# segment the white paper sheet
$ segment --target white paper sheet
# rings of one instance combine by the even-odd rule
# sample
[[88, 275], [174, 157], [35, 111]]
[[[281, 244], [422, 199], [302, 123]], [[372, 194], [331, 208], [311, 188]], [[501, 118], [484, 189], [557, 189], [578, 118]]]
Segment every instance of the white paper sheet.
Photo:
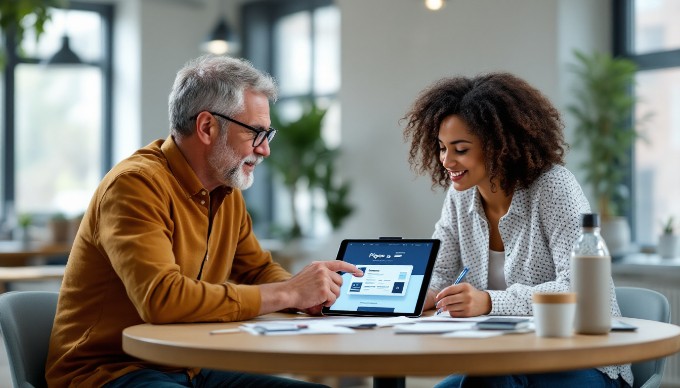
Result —
[[394, 332], [398, 334], [438, 334], [461, 330], [471, 330], [474, 328], [475, 322], [442, 322], [432, 321], [430, 322], [422, 322], [410, 324], [402, 324], [394, 326]]

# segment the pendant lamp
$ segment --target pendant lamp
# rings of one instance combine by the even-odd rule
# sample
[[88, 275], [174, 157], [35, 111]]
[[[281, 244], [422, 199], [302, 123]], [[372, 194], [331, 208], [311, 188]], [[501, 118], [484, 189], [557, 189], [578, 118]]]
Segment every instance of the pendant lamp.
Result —
[[63, 27], [64, 33], [62, 37], [62, 44], [59, 50], [51, 57], [47, 60], [46, 65], [79, 65], [83, 63], [77, 54], [71, 49], [70, 44], [70, 39], [67, 32], [68, 28], [68, 19], [69, 11], [66, 9], [64, 17], [60, 20], [63, 20]]
[[202, 45], [203, 50], [209, 53], [220, 55], [231, 55], [236, 54], [239, 50], [239, 45], [238, 38], [227, 22], [224, 2], [220, 2], [221, 15], [215, 26], [208, 35]]
[[78, 65], [83, 63], [78, 56], [70, 47], [70, 41], [68, 36], [64, 35], [62, 38], [62, 46], [47, 62], [48, 65]]

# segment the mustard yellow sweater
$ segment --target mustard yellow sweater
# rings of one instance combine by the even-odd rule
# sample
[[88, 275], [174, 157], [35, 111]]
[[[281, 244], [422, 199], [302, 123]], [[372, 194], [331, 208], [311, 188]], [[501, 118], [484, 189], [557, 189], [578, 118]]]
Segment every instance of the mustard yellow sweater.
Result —
[[[125, 354], [121, 348], [123, 328], [145, 322], [157, 324], [180, 322], [236, 321], [256, 317], [260, 307], [259, 289], [254, 285], [285, 280], [291, 275], [273, 262], [270, 253], [262, 250], [254, 234], [241, 192], [223, 186], [210, 193], [203, 187], [172, 138], [151, 143], [114, 167], [105, 177], [96, 191], [82, 222], [69, 258], [60, 293], [46, 368], [46, 376], [50, 387], [82, 386], [96, 387], [139, 368], [174, 369], [146, 363]], [[189, 369], [190, 376], [198, 371]]]

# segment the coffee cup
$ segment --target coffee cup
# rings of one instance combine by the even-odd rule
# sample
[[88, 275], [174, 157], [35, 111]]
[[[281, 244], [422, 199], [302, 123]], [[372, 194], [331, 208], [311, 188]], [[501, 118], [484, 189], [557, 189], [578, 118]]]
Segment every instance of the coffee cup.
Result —
[[568, 292], [560, 293], [548, 293], [540, 292], [533, 294], [532, 299], [533, 303], [534, 321], [536, 335], [540, 337], [569, 337], [573, 335], [574, 329], [574, 321], [576, 306], [576, 294]]

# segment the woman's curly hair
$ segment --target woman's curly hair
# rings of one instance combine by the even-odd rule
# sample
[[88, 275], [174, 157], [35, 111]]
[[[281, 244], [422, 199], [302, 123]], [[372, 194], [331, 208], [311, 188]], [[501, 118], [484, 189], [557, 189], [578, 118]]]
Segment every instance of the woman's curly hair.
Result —
[[564, 156], [568, 147], [563, 135], [563, 124], [558, 111], [544, 95], [525, 81], [509, 73], [489, 73], [472, 78], [456, 77], [441, 79], [422, 91], [402, 120], [408, 121], [403, 135], [406, 142], [410, 141], [409, 163], [414, 171], [421, 175], [431, 175], [433, 189], [437, 186], [448, 187], [450, 183], [445, 169], [439, 159], [438, 137], [440, 125], [445, 118], [451, 115], [458, 115], [467, 125], [472, 133], [480, 139], [486, 167], [493, 185], [497, 181], [504, 192], [511, 193], [520, 188], [526, 188], [544, 172], [556, 164], [564, 165]]

